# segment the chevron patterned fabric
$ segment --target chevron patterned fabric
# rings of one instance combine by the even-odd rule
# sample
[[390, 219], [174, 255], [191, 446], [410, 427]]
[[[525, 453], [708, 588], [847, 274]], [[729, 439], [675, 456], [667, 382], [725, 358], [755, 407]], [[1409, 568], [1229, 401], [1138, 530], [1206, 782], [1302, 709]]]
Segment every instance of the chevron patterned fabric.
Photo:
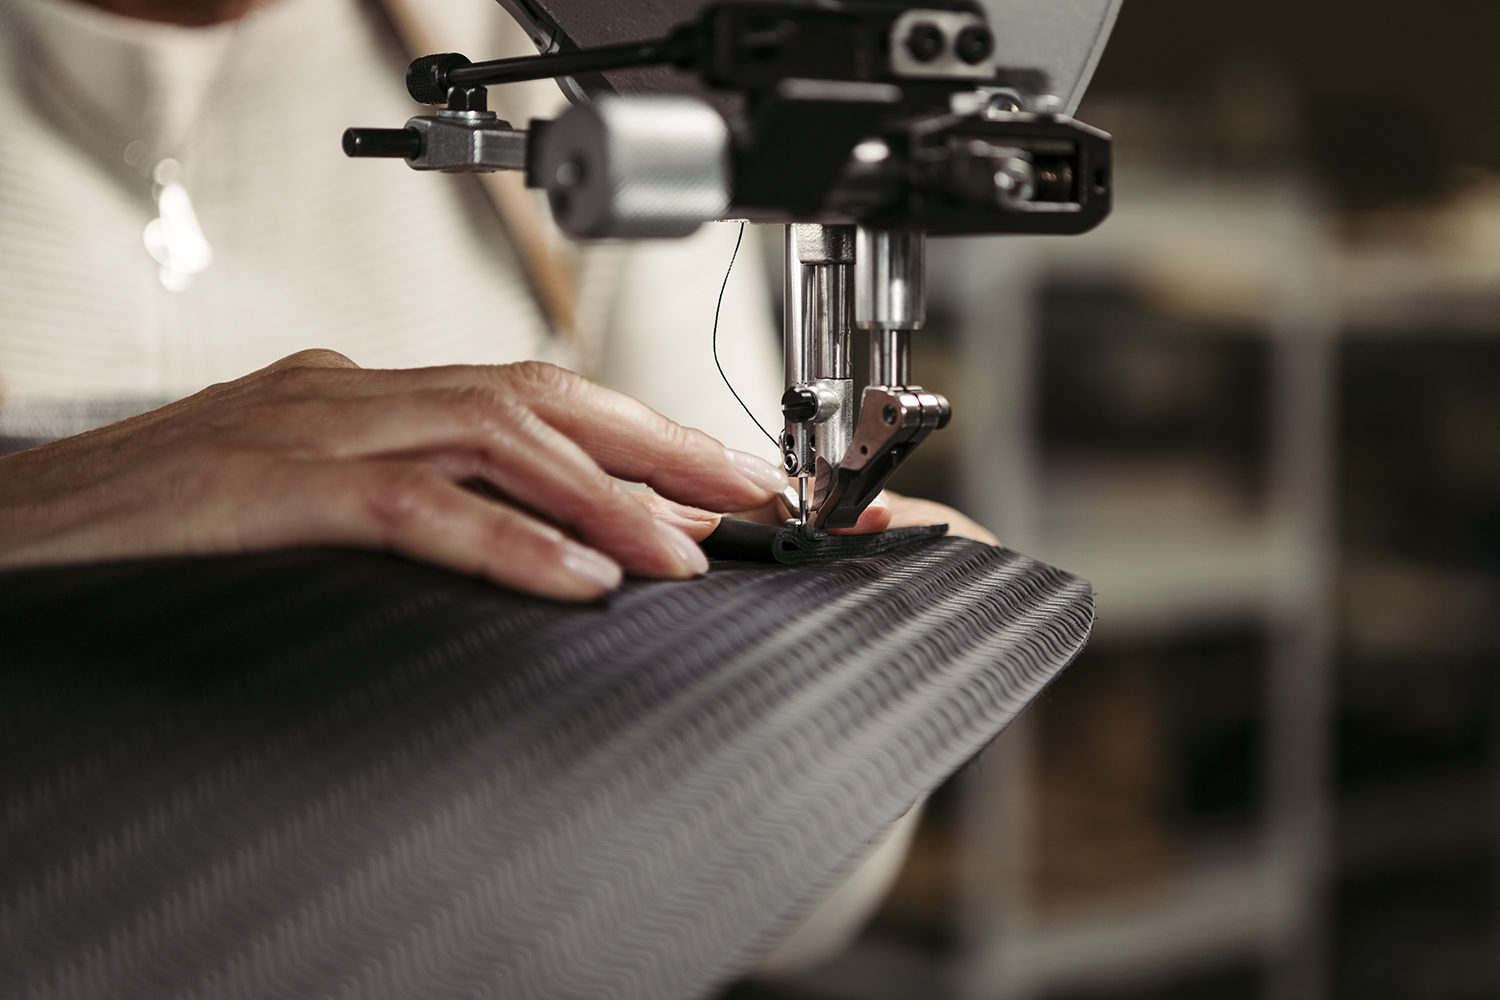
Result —
[[390, 556], [326, 550], [39, 569], [0, 574], [0, 996], [19, 998], [666, 998], [708, 995], [738, 974], [896, 818], [987, 744], [1080, 651], [1094, 619], [1087, 583], [1004, 549], [945, 539], [867, 558], [796, 567], [719, 562], [707, 577], [687, 582], [631, 582], [605, 603], [575, 608], [527, 598]]

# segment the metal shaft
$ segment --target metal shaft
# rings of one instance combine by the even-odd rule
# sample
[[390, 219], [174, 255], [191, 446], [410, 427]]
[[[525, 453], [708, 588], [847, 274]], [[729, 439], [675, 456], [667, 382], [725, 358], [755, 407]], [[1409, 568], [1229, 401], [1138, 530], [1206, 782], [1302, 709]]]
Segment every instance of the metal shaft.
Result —
[[910, 333], [925, 324], [925, 232], [861, 229], [857, 233], [856, 266], [856, 322], [860, 328], [869, 331], [871, 351], [870, 384], [902, 386], [910, 383]]
[[850, 378], [848, 337], [852, 324], [852, 283], [849, 271], [854, 258], [853, 226], [788, 225], [786, 229], [785, 296], [784, 332], [787, 385], [805, 384], [820, 379]]
[[799, 520], [808, 525], [819, 495], [809, 487], [809, 479], [817, 474], [825, 484], [831, 474], [827, 467], [840, 461], [853, 435], [854, 396], [849, 347], [853, 316], [853, 289], [854, 227], [794, 224], [786, 227], [784, 343], [786, 386], [802, 391], [812, 406], [795, 419], [789, 414], [782, 443], [787, 472], [798, 478]]
[[809, 382], [815, 363], [804, 335], [803, 302], [806, 290], [803, 278], [803, 267], [798, 254], [797, 226], [787, 225], [785, 229], [784, 290], [784, 348], [785, 382], [788, 387]]
[[819, 379], [845, 379], [850, 377], [849, 334], [852, 326], [851, 303], [851, 277], [848, 264], [839, 263], [803, 264], [803, 286], [802, 305], [812, 377]]
[[877, 328], [870, 331], [870, 384], [900, 387], [911, 383], [910, 360], [910, 330], [897, 328]]
[[692, 50], [686, 34], [674, 34], [666, 37], [569, 52], [490, 60], [452, 68], [446, 75], [449, 86], [483, 86], [552, 78], [586, 72], [683, 62], [691, 57]]

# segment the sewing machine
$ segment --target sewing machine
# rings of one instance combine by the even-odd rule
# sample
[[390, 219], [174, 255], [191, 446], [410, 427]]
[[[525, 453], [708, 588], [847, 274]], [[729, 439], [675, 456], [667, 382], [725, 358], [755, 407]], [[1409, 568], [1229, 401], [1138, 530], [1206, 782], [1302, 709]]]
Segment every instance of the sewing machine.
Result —
[[[400, 157], [418, 171], [524, 170], [528, 185], [543, 189], [559, 227], [579, 239], [684, 237], [708, 220], [733, 219], [785, 224], [785, 390], [781, 439], [791, 523], [809, 536], [852, 525], [914, 448], [950, 419], [949, 402], [912, 381], [909, 341], [925, 322], [925, 248], [928, 235], [1079, 234], [1100, 223], [1111, 207], [1110, 137], [1069, 117], [1114, 20], [1120, 0], [1057, 5], [1043, 0], [991, 0], [995, 24], [976, 0], [709, 3], [663, 0], [616, 10], [575, 0], [500, 0], [531, 32], [541, 55], [479, 62], [449, 52], [413, 61], [406, 82], [414, 100], [441, 108], [398, 129], [350, 128], [343, 137], [347, 155]], [[517, 128], [487, 110], [487, 86], [554, 77], [576, 105], [555, 119]], [[859, 394], [851, 368], [850, 340], [856, 327], [870, 336], [870, 372]], [[643, 25], [668, 29], [649, 37]]]

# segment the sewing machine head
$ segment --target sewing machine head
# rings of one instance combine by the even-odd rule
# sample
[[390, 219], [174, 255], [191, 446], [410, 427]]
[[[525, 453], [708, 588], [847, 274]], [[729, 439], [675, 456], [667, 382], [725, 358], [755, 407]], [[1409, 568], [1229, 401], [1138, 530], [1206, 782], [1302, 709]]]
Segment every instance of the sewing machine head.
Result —
[[[1120, 0], [1057, 5], [1045, 0], [991, 0], [995, 21], [976, 0], [846, 0], [707, 3], [664, 0], [613, 7], [581, 0], [499, 0], [532, 31], [542, 55], [477, 63], [452, 53], [414, 61], [406, 82], [413, 97], [443, 110], [411, 119], [404, 129], [350, 129], [343, 140], [350, 156], [401, 156], [417, 170], [525, 170], [528, 184], [545, 190], [559, 227], [578, 238], [685, 236], [706, 221], [726, 218], [786, 224], [784, 463], [794, 487], [788, 511], [808, 534], [851, 525], [915, 447], [951, 415], [946, 399], [911, 382], [909, 337], [925, 323], [924, 264], [926, 236], [1084, 232], [1110, 211], [1109, 136], [1069, 118], [1111, 26]], [[554, 77], [576, 105], [557, 118], [518, 130], [486, 110], [485, 87], [499, 83]], [[856, 411], [849, 343], [856, 327], [870, 336], [870, 371]]]

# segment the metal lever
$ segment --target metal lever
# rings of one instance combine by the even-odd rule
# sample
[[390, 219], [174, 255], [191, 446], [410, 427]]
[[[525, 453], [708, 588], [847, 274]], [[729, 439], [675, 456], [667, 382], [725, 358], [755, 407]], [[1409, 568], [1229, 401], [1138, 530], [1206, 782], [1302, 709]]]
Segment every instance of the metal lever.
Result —
[[683, 69], [691, 68], [698, 56], [697, 33], [692, 24], [680, 26], [664, 37], [581, 50], [492, 60], [474, 63], [459, 53], [443, 53], [424, 56], [410, 63], [407, 76], [408, 93], [420, 104], [441, 104], [448, 100], [449, 90], [455, 87], [478, 87], [568, 76], [586, 72], [667, 64]]
[[951, 407], [945, 398], [917, 387], [895, 388], [884, 386], [866, 387], [861, 405], [860, 419], [853, 439], [827, 491], [814, 523], [823, 529], [852, 527], [865, 509], [908, 456], [931, 432], [946, 425], [951, 417]]

